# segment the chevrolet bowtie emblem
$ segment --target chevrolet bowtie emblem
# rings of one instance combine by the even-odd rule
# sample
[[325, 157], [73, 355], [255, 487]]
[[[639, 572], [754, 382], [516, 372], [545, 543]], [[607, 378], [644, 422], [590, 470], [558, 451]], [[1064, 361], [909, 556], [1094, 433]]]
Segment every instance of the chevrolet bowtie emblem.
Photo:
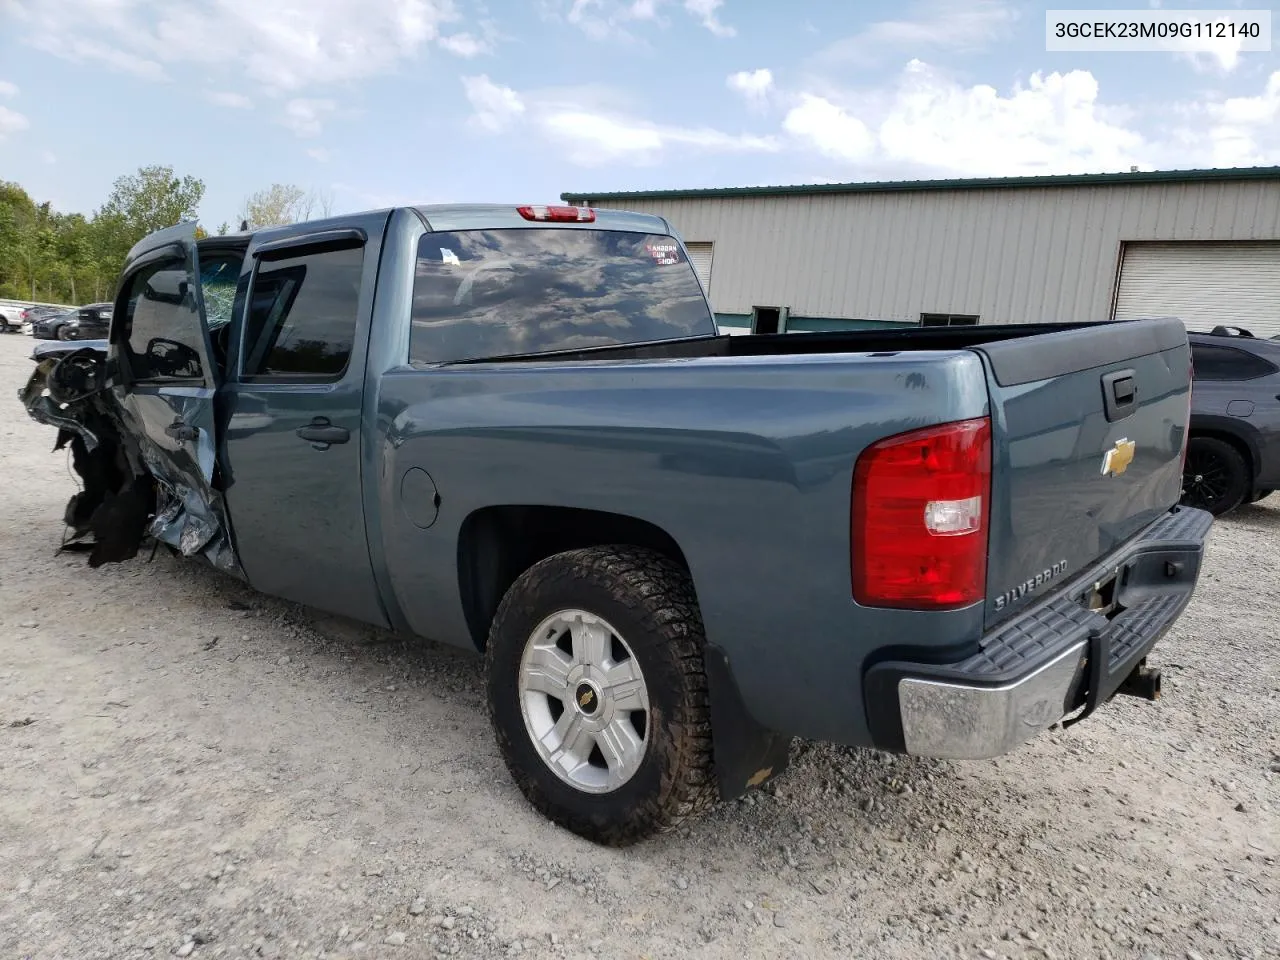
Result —
[[1136, 447], [1136, 442], [1126, 439], [1120, 439], [1104, 455], [1101, 472], [1103, 475], [1118, 476], [1124, 472], [1134, 459]]

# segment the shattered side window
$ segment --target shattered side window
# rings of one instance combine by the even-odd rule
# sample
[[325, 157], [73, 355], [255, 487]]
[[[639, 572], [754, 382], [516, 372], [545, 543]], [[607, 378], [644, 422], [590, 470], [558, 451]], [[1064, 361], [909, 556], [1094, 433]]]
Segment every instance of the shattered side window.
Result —
[[169, 260], [146, 266], [135, 273], [130, 281], [122, 346], [133, 381], [198, 380], [204, 377], [202, 357], [203, 334], [194, 296], [188, 288], [188, 273], [183, 260]]
[[200, 261], [201, 285], [208, 328], [211, 334], [231, 322], [236, 293], [243, 257], [235, 254], [203, 254]]

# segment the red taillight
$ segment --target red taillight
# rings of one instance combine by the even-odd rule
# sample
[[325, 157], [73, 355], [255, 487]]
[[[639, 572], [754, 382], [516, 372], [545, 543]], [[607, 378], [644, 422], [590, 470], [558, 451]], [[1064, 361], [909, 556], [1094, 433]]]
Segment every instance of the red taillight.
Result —
[[853, 483], [851, 559], [853, 596], [858, 603], [869, 606], [921, 609], [947, 609], [965, 606], [983, 599], [985, 591], [992, 451], [990, 420], [983, 418], [945, 424], [891, 437], [866, 448], [856, 464]]
[[532, 221], [559, 222], [595, 222], [595, 212], [592, 208], [572, 206], [561, 206], [527, 205], [517, 207], [517, 211], [524, 219]]

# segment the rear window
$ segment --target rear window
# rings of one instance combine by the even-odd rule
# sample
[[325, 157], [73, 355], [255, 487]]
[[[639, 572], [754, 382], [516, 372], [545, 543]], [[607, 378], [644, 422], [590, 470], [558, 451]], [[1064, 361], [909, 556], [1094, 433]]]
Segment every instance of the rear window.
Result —
[[427, 234], [420, 240], [414, 289], [410, 351], [413, 362], [433, 363], [715, 335], [715, 325], [693, 269], [673, 237], [616, 231], [527, 228]]
[[1206, 381], [1241, 381], [1259, 378], [1276, 372], [1277, 368], [1265, 359], [1236, 348], [1201, 344], [1192, 344], [1194, 379]]

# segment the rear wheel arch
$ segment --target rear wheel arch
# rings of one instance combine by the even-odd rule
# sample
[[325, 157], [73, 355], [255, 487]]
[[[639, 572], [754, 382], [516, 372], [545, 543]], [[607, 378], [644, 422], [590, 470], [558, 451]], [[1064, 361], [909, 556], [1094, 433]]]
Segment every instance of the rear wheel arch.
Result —
[[1251, 463], [1248, 449], [1239, 439], [1229, 435], [1193, 434], [1190, 438], [1187, 460], [1183, 468], [1181, 503], [1208, 510], [1218, 516], [1228, 513], [1249, 499], [1254, 487], [1255, 470]]
[[467, 516], [460, 529], [457, 547], [457, 567], [460, 593], [469, 632], [477, 649], [484, 651], [492, 621], [506, 592], [527, 569], [553, 555], [583, 548], [620, 545], [653, 550], [689, 573], [689, 563], [675, 539], [658, 525], [629, 515], [587, 509], [530, 505], [505, 505], [484, 507]]
[[1252, 476], [1256, 476], [1262, 465], [1261, 442], [1255, 427], [1239, 418], [1213, 417], [1207, 418], [1192, 416], [1189, 439], [1200, 437], [1210, 437], [1233, 445], [1243, 456]]
[[1256, 444], [1250, 439], [1238, 432], [1217, 427], [1192, 427], [1189, 440], [1193, 441], [1199, 438], [1209, 438], [1219, 440], [1232, 446], [1240, 453], [1249, 471], [1250, 481], [1257, 474], [1260, 466], [1260, 452]]

